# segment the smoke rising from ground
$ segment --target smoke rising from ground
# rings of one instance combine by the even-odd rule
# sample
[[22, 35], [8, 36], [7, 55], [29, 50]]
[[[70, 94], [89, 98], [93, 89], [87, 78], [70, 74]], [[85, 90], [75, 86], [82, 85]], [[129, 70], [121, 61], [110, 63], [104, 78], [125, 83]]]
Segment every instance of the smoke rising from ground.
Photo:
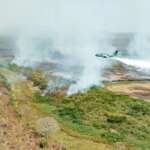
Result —
[[34, 65], [34, 62], [51, 61], [54, 59], [61, 61], [57, 58], [52, 57], [52, 53], [57, 52], [62, 54], [64, 58], [61, 63], [69, 63], [69, 65], [78, 65], [83, 68], [80, 75], [77, 79], [77, 83], [72, 85], [69, 90], [68, 95], [78, 91], [83, 91], [91, 86], [100, 84], [102, 71], [110, 62], [107, 60], [101, 60], [94, 57], [95, 53], [105, 52], [111, 53], [118, 47], [112, 44], [113, 33], [134, 33], [133, 40], [132, 38], [126, 48], [131, 56], [137, 56], [141, 58], [149, 58], [150, 54], [149, 50], [150, 46], [149, 40], [150, 22], [148, 18], [150, 3], [148, 0], [106, 0], [50, 0], [15, 0], [11, 1], [7, 0], [0, 0], [0, 21], [1, 19], [0, 30], [0, 34], [12, 34], [15, 36], [16, 40], [17, 49], [16, 49], [14, 62], [19, 65], [30, 66]]

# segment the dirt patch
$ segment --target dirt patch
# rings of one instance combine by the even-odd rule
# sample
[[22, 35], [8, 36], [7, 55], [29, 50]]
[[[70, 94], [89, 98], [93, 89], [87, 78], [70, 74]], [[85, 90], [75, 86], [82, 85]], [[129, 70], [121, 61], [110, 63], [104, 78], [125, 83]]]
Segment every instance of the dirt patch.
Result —
[[138, 98], [143, 99], [150, 102], [150, 82], [129, 82], [125, 83], [117, 83], [111, 84], [106, 86], [107, 89], [113, 92], [125, 93], [126, 94], [130, 95], [130, 96]]

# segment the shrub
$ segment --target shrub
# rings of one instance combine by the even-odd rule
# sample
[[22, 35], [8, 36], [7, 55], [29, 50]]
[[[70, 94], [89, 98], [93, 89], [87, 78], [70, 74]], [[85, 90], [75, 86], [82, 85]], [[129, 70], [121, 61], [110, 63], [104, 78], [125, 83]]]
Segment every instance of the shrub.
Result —
[[92, 124], [94, 128], [99, 129], [103, 128], [102, 127], [101, 125], [95, 122]]
[[48, 147], [48, 143], [47, 139], [44, 138], [40, 140], [38, 144], [40, 148], [43, 148]]
[[8, 68], [12, 71], [17, 72], [21, 70], [21, 67], [13, 63], [14, 64], [9, 64]]
[[15, 108], [19, 107], [18, 106], [18, 102], [16, 100], [12, 99], [10, 102], [11, 106], [13, 106]]
[[31, 72], [31, 73], [28, 77], [29, 80], [33, 81], [34, 86], [38, 86], [39, 88], [39, 89], [43, 90], [47, 88], [48, 84], [48, 81], [45, 75], [40, 71], [36, 71], [38, 70]]
[[10, 89], [10, 84], [7, 79], [4, 75], [0, 73], [0, 83], [1, 83], [6, 86], [7, 89]]
[[82, 114], [78, 109], [74, 108], [64, 107], [62, 108], [60, 108], [58, 112], [59, 116], [60, 116], [65, 119], [70, 120], [74, 123], [81, 124], [82, 121], [81, 116], [82, 118]]
[[46, 96], [42, 96], [40, 93], [36, 92], [38, 93], [34, 93], [34, 97], [33, 98], [34, 102], [41, 103], [50, 103], [54, 101], [53, 98]]
[[57, 122], [54, 118], [50, 117], [43, 117], [45, 118], [40, 118], [40, 119], [36, 121], [35, 126], [35, 132], [39, 135], [44, 137], [47, 138], [51, 135], [57, 133], [60, 129], [60, 128]]
[[124, 116], [110, 115], [112, 116], [108, 116], [107, 118], [107, 122], [112, 123], [121, 123], [126, 121], [126, 117]]
[[129, 107], [129, 111], [128, 114], [131, 115], [135, 115], [133, 116], [139, 115], [143, 115], [150, 114], [150, 110], [149, 106], [142, 104], [136, 103], [134, 103], [128, 106]]
[[105, 132], [102, 134], [102, 138], [103, 137], [109, 141], [114, 142], [118, 142], [122, 140], [123, 139], [119, 133], [111, 132]]

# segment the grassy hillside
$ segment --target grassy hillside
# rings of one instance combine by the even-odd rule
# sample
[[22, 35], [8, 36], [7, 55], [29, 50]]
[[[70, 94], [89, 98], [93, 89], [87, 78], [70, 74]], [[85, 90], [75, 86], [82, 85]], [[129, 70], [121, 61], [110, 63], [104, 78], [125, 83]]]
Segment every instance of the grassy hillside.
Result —
[[[10, 66], [6, 67], [1, 66], [0, 73], [1, 80], [5, 83], [8, 88], [11, 99], [10, 105], [15, 110], [17, 119], [28, 128], [32, 131], [37, 145], [38, 144], [46, 147], [45, 150], [50, 148], [46, 145], [51, 145], [62, 146], [62, 142], [65, 145], [66, 149], [73, 150], [142, 150], [150, 150], [150, 145], [149, 143], [150, 139], [150, 103], [144, 101], [140, 99], [135, 99], [123, 94], [119, 94], [108, 91], [106, 88], [93, 88], [85, 93], [81, 93], [74, 95], [68, 97], [63, 95], [61, 89], [55, 93], [51, 93], [47, 96], [42, 96], [43, 88], [40, 88], [46, 80], [45, 79], [41, 72], [36, 72], [29, 68], [20, 68], [11, 64]], [[34, 126], [38, 120], [49, 116], [55, 118], [58, 122], [61, 129], [57, 134], [43, 140], [43, 137], [35, 135]]]
[[37, 94], [35, 96], [35, 101], [43, 110], [51, 115], [54, 115], [64, 127], [65, 130], [70, 129], [79, 133], [83, 136], [98, 142], [99, 141], [103, 141], [113, 143], [122, 143], [130, 146], [140, 150], [146, 150], [150, 149], [150, 143], [149, 145], [150, 137], [150, 103], [145, 102], [141, 100], [130, 98], [129, 96], [125, 95], [112, 93], [104, 89], [100, 88], [93, 88], [86, 93], [74, 95], [69, 97], [43, 97]]

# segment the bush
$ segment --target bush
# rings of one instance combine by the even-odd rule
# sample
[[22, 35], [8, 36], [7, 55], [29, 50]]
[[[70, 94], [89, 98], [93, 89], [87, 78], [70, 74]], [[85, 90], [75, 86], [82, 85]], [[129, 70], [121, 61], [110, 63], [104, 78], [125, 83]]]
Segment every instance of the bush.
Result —
[[120, 116], [112, 115], [107, 117], [107, 122], [112, 123], [121, 123], [126, 121], [126, 117], [124, 116]]
[[109, 141], [114, 142], [118, 142], [122, 140], [123, 139], [119, 133], [111, 132], [106, 132], [102, 134], [102, 138], [103, 137]]
[[1, 83], [6, 86], [7, 89], [10, 89], [10, 84], [5, 76], [0, 73], [0, 83]]
[[39, 89], [43, 90], [47, 88], [48, 84], [48, 81], [45, 75], [40, 71], [36, 71], [38, 70], [31, 72], [31, 73], [28, 77], [29, 80], [33, 81], [34, 86], [38, 86], [39, 88]]
[[54, 102], [54, 99], [50, 97], [46, 96], [42, 96], [41, 94], [37, 92], [38, 93], [34, 93], [34, 97], [33, 98], [34, 102], [41, 103], [49, 103]]
[[75, 108], [63, 107], [64, 108], [60, 108], [58, 112], [59, 116], [65, 119], [70, 120], [74, 123], [81, 124], [82, 122], [82, 118], [81, 120], [82, 114], [79, 110]]
[[14, 64], [9, 64], [8, 68], [12, 71], [17, 72], [21, 70], [21, 67], [13, 63]]
[[47, 139], [44, 138], [40, 140], [38, 144], [40, 148], [45, 149], [43, 148], [48, 147], [48, 143]]
[[95, 122], [92, 124], [94, 128], [99, 129], [103, 128], [102, 127], [101, 125]]
[[45, 118], [40, 118], [40, 119], [36, 121], [35, 126], [35, 132], [39, 135], [44, 137], [47, 138], [51, 135], [56, 133], [61, 130], [60, 129], [60, 128], [57, 122], [54, 118], [50, 117], [43, 117]]
[[131, 115], [137, 116], [138, 115], [147, 115], [145, 114], [149, 115], [150, 113], [150, 109], [147, 105], [136, 103], [134, 103], [128, 106], [129, 107], [129, 111], [128, 114]]

